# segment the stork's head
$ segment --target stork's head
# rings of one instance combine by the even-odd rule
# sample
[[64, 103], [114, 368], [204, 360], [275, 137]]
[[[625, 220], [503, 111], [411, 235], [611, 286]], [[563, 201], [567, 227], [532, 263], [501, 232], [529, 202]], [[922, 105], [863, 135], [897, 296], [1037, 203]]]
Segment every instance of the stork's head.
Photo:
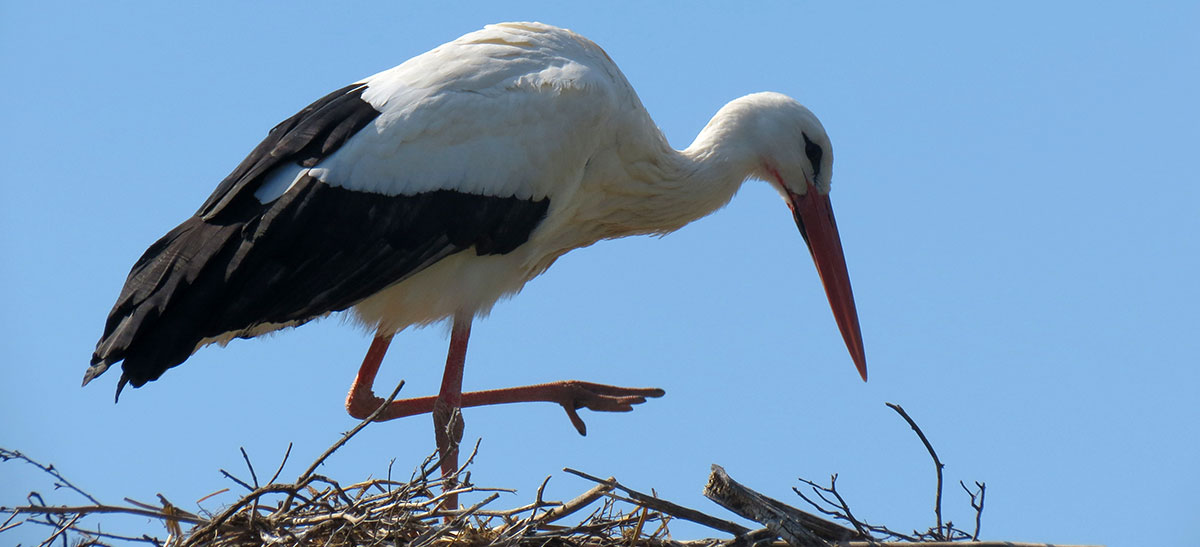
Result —
[[776, 93], [758, 93], [732, 101], [714, 120], [725, 120], [731, 126], [726, 138], [737, 141], [758, 163], [751, 167], [753, 175], [767, 181], [783, 196], [810, 251], [824, 286], [837, 323], [847, 347], [862, 378], [867, 377], [862, 337], [844, 256], [829, 197], [831, 182], [833, 155], [829, 138], [820, 122], [812, 112], [790, 97]]

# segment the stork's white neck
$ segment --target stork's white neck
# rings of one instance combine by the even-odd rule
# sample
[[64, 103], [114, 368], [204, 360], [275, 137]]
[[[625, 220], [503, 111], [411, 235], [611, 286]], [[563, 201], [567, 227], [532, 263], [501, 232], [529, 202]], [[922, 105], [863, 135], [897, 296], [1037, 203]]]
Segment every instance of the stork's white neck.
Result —
[[654, 132], [659, 141], [651, 149], [655, 157], [648, 162], [627, 162], [628, 172], [635, 181], [635, 186], [643, 189], [638, 199], [629, 203], [627, 221], [633, 233], [667, 233], [714, 212], [727, 204], [747, 178], [763, 176], [762, 160], [752, 146], [752, 139], [747, 139], [748, 125], [738, 111], [725, 108], [716, 114], [686, 149], [677, 151], [669, 147], [659, 132]]
[[827, 144], [827, 137], [814, 116], [795, 101], [779, 94], [763, 93], [737, 99], [723, 106], [685, 150], [673, 150], [643, 109], [637, 109], [638, 119], [628, 124], [628, 130], [618, 133], [610, 149], [592, 157], [573, 212], [563, 224], [573, 227], [560, 233], [562, 239], [552, 244], [565, 252], [600, 240], [640, 234], [666, 234], [713, 212], [726, 205], [748, 178], [763, 179], [777, 187], [790, 177], [803, 185], [814, 178], [811, 167], [804, 157], [804, 134]]

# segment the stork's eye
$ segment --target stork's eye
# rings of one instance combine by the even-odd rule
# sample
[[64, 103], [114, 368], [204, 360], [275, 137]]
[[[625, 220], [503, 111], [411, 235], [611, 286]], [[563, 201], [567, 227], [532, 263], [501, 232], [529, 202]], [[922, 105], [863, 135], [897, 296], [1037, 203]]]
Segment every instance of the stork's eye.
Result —
[[805, 142], [805, 153], [813, 167], [815, 178], [819, 178], [821, 169], [821, 163], [823, 156], [823, 149], [808, 138], [806, 133], [802, 133], [802, 136]]

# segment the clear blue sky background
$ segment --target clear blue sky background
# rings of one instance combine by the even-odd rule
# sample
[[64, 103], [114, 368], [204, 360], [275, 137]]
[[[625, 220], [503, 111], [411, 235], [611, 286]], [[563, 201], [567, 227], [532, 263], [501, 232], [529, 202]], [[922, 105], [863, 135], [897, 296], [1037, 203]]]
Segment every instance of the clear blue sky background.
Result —
[[[572, 28], [607, 48], [672, 143], [683, 148], [724, 102], [751, 91], [774, 90], [795, 96], [821, 116], [835, 146], [834, 202], [858, 301], [872, 379], [865, 385], [855, 375], [801, 238], [779, 198], [762, 183], [749, 183], [728, 207], [668, 237], [610, 241], [569, 255], [474, 329], [465, 382], [470, 390], [570, 378], [666, 388], [668, 395], [623, 415], [587, 415], [590, 436], [579, 438], [556, 406], [524, 405], [467, 410], [467, 439], [484, 438], [474, 475], [477, 483], [520, 489], [504, 506], [526, 503], [544, 476], [553, 475], [548, 496], [569, 498], [591, 485], [558, 470], [568, 465], [719, 514], [699, 493], [712, 462], [750, 486], [789, 501], [798, 475], [819, 480], [834, 472], [858, 515], [899, 529], [926, 528], [932, 521], [933, 468], [916, 437], [883, 402], [903, 404], [941, 452], [949, 479], [988, 482], [984, 538], [1125, 546], [1183, 544], [1195, 541], [1200, 368], [1200, 191], [1195, 168], [1200, 135], [1200, 16], [1195, 3], [949, 3], [826, 7], [799, 3], [567, 3], [489, 2], [434, 9], [431, 3], [156, 3], [4, 3], [0, 9], [0, 159], [0, 280], [6, 308], [0, 322], [0, 445], [48, 461], [107, 503], [163, 493], [183, 507], [226, 485], [217, 468], [241, 470], [240, 445], [266, 473], [293, 441], [292, 477], [353, 422], [340, 406], [370, 336], [336, 317], [262, 340], [205, 349], [158, 381], [111, 404], [116, 372], [79, 389], [91, 350], [130, 266], [150, 243], [190, 214], [272, 126], [323, 94], [493, 21], [533, 19]], [[415, 466], [434, 446], [428, 417], [372, 426], [330, 460], [323, 472], [347, 481]], [[435, 393], [447, 342], [441, 328], [398, 335], [380, 376], [380, 392], [406, 378], [410, 396]], [[28, 490], [50, 490], [44, 477], [19, 464], [0, 464], [0, 504], [19, 504]], [[973, 516], [955, 485], [947, 490], [947, 515], [962, 525]], [[27, 529], [0, 535], [3, 544], [35, 540]], [[677, 538], [711, 533], [680, 524]], [[52, 503], [80, 501], [58, 492]]]

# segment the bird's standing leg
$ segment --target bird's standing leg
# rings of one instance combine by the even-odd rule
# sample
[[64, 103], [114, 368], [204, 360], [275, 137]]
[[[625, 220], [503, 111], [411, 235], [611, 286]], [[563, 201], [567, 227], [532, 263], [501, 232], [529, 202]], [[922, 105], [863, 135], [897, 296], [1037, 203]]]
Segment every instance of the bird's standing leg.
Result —
[[[462, 382], [466, 351], [473, 317], [469, 314], [459, 314], [454, 317], [449, 350], [440, 391], [438, 397], [426, 397], [394, 401], [392, 407], [386, 410], [375, 421], [383, 421], [399, 417], [429, 412], [433, 417], [436, 443], [438, 448], [444, 478], [453, 477], [458, 471], [458, 449], [463, 433], [463, 422], [460, 411], [463, 399]], [[347, 397], [346, 406], [350, 415], [362, 420], [384, 402], [373, 393], [373, 384], [382, 360], [386, 353], [393, 335], [376, 334]], [[457, 508], [457, 496], [450, 496], [443, 503], [443, 508], [452, 509]], [[447, 489], [453, 488], [453, 484], [447, 484]]]
[[[453, 477], [458, 473], [458, 461], [459, 447], [463, 434], [463, 421], [461, 411], [463, 395], [462, 386], [464, 363], [473, 315], [460, 313], [454, 316], [449, 349], [440, 390], [431, 412], [433, 420], [437, 445], [440, 457], [445, 491], [455, 487]], [[446, 509], [457, 509], [457, 495], [450, 495], [443, 502], [442, 507]]]

